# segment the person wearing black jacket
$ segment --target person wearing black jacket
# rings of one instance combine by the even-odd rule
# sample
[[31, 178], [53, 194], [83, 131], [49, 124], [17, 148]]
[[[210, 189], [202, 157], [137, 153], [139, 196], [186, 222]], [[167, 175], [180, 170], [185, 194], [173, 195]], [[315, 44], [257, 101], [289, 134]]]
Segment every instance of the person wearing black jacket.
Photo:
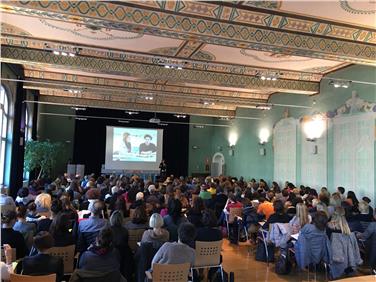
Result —
[[34, 238], [34, 245], [38, 251], [38, 255], [26, 257], [22, 260], [22, 274], [27, 275], [45, 275], [52, 274], [56, 273], [56, 281], [58, 282], [63, 280], [64, 272], [64, 266], [62, 258], [54, 256], [48, 254], [48, 250], [54, 246], [54, 239], [49, 233], [45, 231], [40, 231]]

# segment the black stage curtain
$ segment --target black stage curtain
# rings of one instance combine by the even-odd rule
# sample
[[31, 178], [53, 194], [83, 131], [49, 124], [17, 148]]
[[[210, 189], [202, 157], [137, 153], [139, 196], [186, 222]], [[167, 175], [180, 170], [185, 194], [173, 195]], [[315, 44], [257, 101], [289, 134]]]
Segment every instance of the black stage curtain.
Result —
[[[78, 164], [85, 164], [85, 174], [92, 173], [99, 174], [101, 170], [101, 166], [105, 161], [106, 126], [132, 127], [137, 128], [159, 128], [164, 130], [163, 135], [163, 157], [167, 163], [168, 169], [167, 173], [177, 176], [186, 176], [188, 171], [189, 126], [188, 124], [174, 124], [170, 123], [166, 126], [149, 123], [148, 120], [154, 116], [154, 113], [139, 112], [137, 115], [129, 115], [124, 111], [118, 110], [98, 109], [88, 108], [84, 111], [76, 111], [76, 115], [90, 116], [94, 116], [85, 120], [76, 120], [75, 126], [74, 147], [74, 154], [73, 163]], [[189, 117], [182, 119], [177, 119], [174, 115], [158, 113], [157, 116], [163, 122], [189, 122]], [[129, 123], [120, 123], [117, 118], [134, 119]], [[108, 117], [108, 119], [104, 119], [94, 118], [95, 116]], [[137, 119], [147, 121], [134, 121]]]

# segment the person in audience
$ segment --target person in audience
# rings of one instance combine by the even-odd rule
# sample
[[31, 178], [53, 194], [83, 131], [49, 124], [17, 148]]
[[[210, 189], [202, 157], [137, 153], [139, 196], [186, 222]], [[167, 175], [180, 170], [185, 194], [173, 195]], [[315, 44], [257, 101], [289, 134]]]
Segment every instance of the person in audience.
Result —
[[121, 270], [120, 269], [120, 256], [118, 252], [114, 247], [113, 240], [113, 233], [111, 229], [107, 227], [100, 230], [94, 242], [89, 246], [87, 250], [83, 252], [79, 260], [78, 268], [81, 269], [100, 272], [105, 273], [109, 273]]
[[206, 190], [208, 190], [208, 186], [206, 184], [202, 184], [204, 185], [201, 185], [201, 190], [199, 194], [199, 197], [203, 200], [210, 200], [212, 197], [211, 193]]
[[178, 239], [178, 229], [180, 225], [181, 224], [187, 221], [186, 217], [182, 215], [182, 206], [180, 201], [176, 199], [170, 199], [168, 203], [168, 215], [167, 215], [163, 218], [164, 222], [164, 226], [168, 231], [170, 235], [170, 241], [177, 241]]
[[331, 238], [331, 234], [334, 233], [341, 233], [346, 235], [350, 235], [351, 232], [348, 224], [345, 217], [345, 210], [341, 207], [337, 207], [330, 221], [328, 222], [327, 227], [327, 234], [329, 239]]
[[146, 230], [143, 234], [141, 241], [142, 242], [149, 242], [153, 243], [154, 246], [160, 247], [161, 245], [169, 240], [169, 233], [166, 229], [162, 228], [164, 224], [164, 223], [163, 219], [161, 215], [157, 213], [153, 213], [155, 214], [152, 214], [149, 221], [149, 226], [153, 229]]
[[88, 246], [94, 242], [96, 237], [100, 230], [108, 224], [106, 219], [103, 218], [103, 213], [104, 205], [102, 201], [96, 199], [90, 207], [91, 214], [89, 218], [81, 221], [78, 226], [78, 232], [77, 251], [81, 252], [87, 249]]
[[157, 263], [158, 264], [177, 264], [188, 263], [193, 266], [195, 258], [195, 250], [190, 247], [190, 246], [196, 237], [196, 229], [193, 224], [185, 222], [180, 225], [178, 231], [178, 242], [165, 242], [162, 246], [158, 251], [153, 258], [152, 262], [152, 266]]
[[15, 231], [19, 231], [23, 236], [25, 240], [27, 246], [30, 251], [33, 242], [33, 238], [36, 233], [36, 224], [32, 223], [26, 221], [26, 213], [27, 211], [26, 206], [22, 205], [17, 208], [17, 221], [14, 225], [13, 228]]
[[27, 251], [27, 247], [24, 238], [20, 232], [13, 229], [13, 227], [16, 222], [16, 212], [8, 209], [9, 210], [1, 211], [1, 222], [2, 226], [1, 231], [1, 245], [7, 244], [16, 249], [16, 258], [19, 259], [25, 256]]
[[348, 202], [351, 207], [352, 205], [353, 212], [358, 212], [358, 206], [359, 202], [354, 192], [352, 191], [348, 191], [347, 196], [346, 202]]
[[49, 208], [50, 211], [49, 212], [50, 216], [48, 217], [44, 216], [41, 214], [40, 213], [41, 216], [37, 222], [37, 232], [44, 231], [49, 231], [49, 229], [53, 219], [57, 216], [57, 214], [61, 212], [62, 210], [62, 208], [61, 201], [57, 199], [54, 199], [51, 204]]
[[337, 191], [340, 195], [341, 199], [341, 201], [345, 201], [346, 199], [345, 192], [345, 188], [340, 186], [341, 187], [337, 187]]
[[306, 205], [302, 203], [298, 203], [296, 206], [296, 214], [289, 222], [289, 224], [291, 228], [291, 234], [297, 234], [306, 224], [311, 223], [312, 218], [311, 217], [308, 213], [308, 210]]
[[146, 211], [145, 206], [141, 205], [142, 206], [139, 206], [135, 209], [132, 220], [126, 223], [125, 226], [128, 230], [145, 229], [149, 228], [148, 223], [148, 219]]
[[274, 213], [274, 207], [272, 203], [267, 201], [266, 200], [264, 197], [260, 197], [259, 201], [260, 203], [257, 210], [257, 213], [261, 215], [265, 216], [265, 219], [268, 220], [270, 216]]
[[41, 275], [56, 274], [56, 281], [62, 281], [64, 274], [64, 267], [62, 258], [48, 254], [48, 250], [54, 246], [54, 242], [53, 238], [49, 233], [45, 231], [40, 231], [34, 238], [34, 245], [38, 252], [39, 253], [34, 256], [25, 257], [22, 261], [22, 274], [27, 275]]
[[1, 212], [3, 213], [9, 210], [14, 211], [16, 210], [16, 205], [12, 197], [7, 195], [8, 191], [8, 189], [4, 187], [1, 187], [0, 192], [0, 204]]
[[52, 200], [51, 195], [43, 192], [44, 193], [39, 194], [35, 199], [36, 211], [41, 217], [49, 218], [51, 215], [51, 210], [50, 212]]
[[118, 251], [120, 258], [120, 271], [123, 276], [130, 282], [132, 278], [132, 269], [134, 265], [132, 250], [130, 248], [128, 244], [129, 235], [128, 234], [128, 230], [123, 226], [124, 218], [121, 212], [116, 210], [112, 214], [109, 221], [110, 223], [110, 228], [112, 232], [113, 236], [113, 247]]
[[276, 200], [273, 204], [274, 209], [274, 213], [271, 215], [270, 216], [263, 227], [264, 228], [268, 229], [269, 224], [278, 223], [289, 223], [290, 219], [290, 217], [285, 213], [284, 208], [282, 201], [278, 200]]
[[217, 241], [222, 240], [222, 233], [219, 228], [218, 230], [217, 220], [215, 214], [212, 210], [208, 209], [202, 211], [202, 226], [197, 229], [197, 232], [196, 241], [206, 241], [204, 242]]
[[69, 216], [70, 215], [63, 212], [59, 212], [53, 219], [51, 224], [49, 228], [49, 232], [53, 238], [54, 240], [54, 246], [57, 247], [63, 247], [71, 245], [75, 245], [75, 239], [72, 233], [70, 220]]
[[40, 218], [41, 217], [36, 211], [36, 204], [33, 202], [32, 202], [27, 206], [27, 210], [26, 221], [29, 222], [35, 222], [33, 223], [37, 224], [37, 222]]
[[[372, 206], [370, 205], [371, 201], [371, 199], [365, 196], [365, 197], [362, 198], [362, 200], [368, 204], [369, 208], [369, 213], [373, 218], [374, 214], [374, 210]], [[376, 218], [375, 219], [376, 221]]]
[[205, 205], [203, 199], [200, 197], [196, 197], [193, 201], [192, 208], [188, 210], [187, 215], [188, 221], [192, 223], [197, 228], [201, 226], [202, 226], [202, 213], [205, 209]]
[[22, 205], [26, 206], [31, 202], [35, 200], [35, 196], [34, 196], [29, 193], [29, 189], [27, 187], [23, 187], [18, 191], [16, 200], [15, 201], [18, 205]]

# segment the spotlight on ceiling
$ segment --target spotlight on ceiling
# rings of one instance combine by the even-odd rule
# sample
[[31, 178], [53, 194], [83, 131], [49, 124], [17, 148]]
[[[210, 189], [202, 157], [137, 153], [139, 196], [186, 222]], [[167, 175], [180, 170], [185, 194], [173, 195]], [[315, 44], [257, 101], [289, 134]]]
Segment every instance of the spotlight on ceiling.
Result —
[[184, 114], [175, 114], [174, 116], [177, 118], [184, 118], [182, 119], [186, 118], [186, 115]]
[[272, 81], [276, 81], [279, 77], [281, 74], [282, 73], [274, 72], [256, 72], [256, 77], [257, 77], [262, 80]]
[[70, 89], [67, 88], [63, 90], [73, 94], [78, 94], [82, 93], [82, 89]]
[[84, 107], [71, 107], [72, 110], [80, 111], [84, 111], [87, 109]]
[[195, 125], [192, 127], [201, 129], [205, 127], [204, 125]]
[[160, 126], [168, 126], [168, 124], [166, 123], [159, 123]]
[[129, 115], [135, 115], [140, 113], [136, 111], [127, 111], [124, 113], [127, 113]]
[[331, 85], [335, 88], [345, 88], [345, 89], [349, 88], [352, 82], [353, 81], [349, 81], [335, 80], [330, 80], [329, 83], [329, 85]]
[[256, 108], [262, 110], [271, 110], [272, 106], [270, 105], [256, 105]]
[[85, 121], [88, 119], [84, 117], [77, 117], [74, 119], [81, 121]]
[[219, 117], [219, 120], [225, 121], [229, 121], [231, 119], [228, 117]]
[[150, 101], [154, 99], [153, 96], [145, 96], [145, 98], [144, 96], [145, 100], [149, 100]]
[[204, 105], [215, 105], [215, 103], [210, 101], [202, 101], [201, 103]]

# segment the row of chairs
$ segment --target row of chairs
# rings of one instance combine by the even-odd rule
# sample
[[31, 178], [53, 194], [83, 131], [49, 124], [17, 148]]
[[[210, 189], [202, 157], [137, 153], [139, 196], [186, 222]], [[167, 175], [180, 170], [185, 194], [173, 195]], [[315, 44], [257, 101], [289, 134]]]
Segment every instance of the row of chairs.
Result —
[[221, 260], [222, 240], [218, 241], [212, 242], [204, 242], [196, 241], [195, 252], [195, 261], [194, 266], [190, 267], [189, 263], [181, 264], [153, 264], [153, 272], [146, 271], [145, 273], [148, 280], [155, 282], [187, 282], [187, 278], [189, 273], [193, 280], [195, 270], [215, 268], [219, 268], [221, 272], [222, 281], [224, 281], [224, 274], [222, 265]]

